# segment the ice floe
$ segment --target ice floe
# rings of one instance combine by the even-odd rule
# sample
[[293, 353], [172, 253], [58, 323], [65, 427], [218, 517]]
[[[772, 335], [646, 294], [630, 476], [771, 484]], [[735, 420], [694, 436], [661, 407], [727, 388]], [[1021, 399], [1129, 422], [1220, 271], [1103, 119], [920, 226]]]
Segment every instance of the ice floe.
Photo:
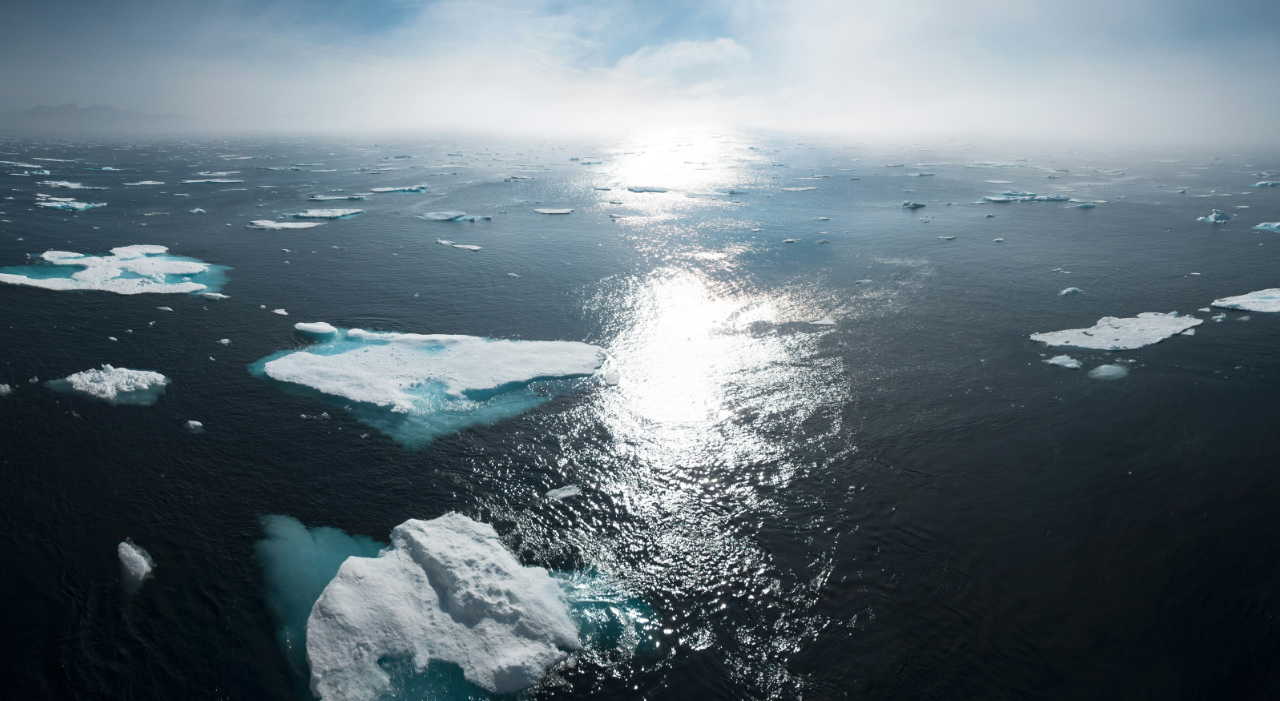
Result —
[[628, 187], [627, 190], [634, 193], [665, 193], [669, 191], [665, 188], [653, 187], [647, 187], [641, 186], [639, 187]]
[[282, 308], [272, 309], [273, 313], [278, 315], [287, 316], [288, 314], [287, 310]]
[[41, 181], [36, 184], [39, 185], [53, 188], [70, 189], [95, 190], [105, 190], [108, 188], [102, 187], [95, 187], [85, 186], [79, 183], [64, 181]]
[[388, 187], [372, 188], [370, 192], [379, 193], [419, 193], [427, 190], [428, 186], [425, 184], [418, 185], [395, 187]]
[[574, 209], [550, 209], [543, 208], [533, 210], [538, 213], [550, 215], [566, 215], [572, 213]]
[[301, 333], [319, 336], [325, 336], [337, 333], [337, 328], [326, 322], [300, 322], [295, 324], [295, 329]]
[[1103, 317], [1091, 328], [1031, 334], [1031, 340], [1045, 343], [1051, 346], [1071, 346], [1102, 350], [1130, 350], [1157, 343], [1202, 323], [1201, 319], [1189, 316], [1178, 316], [1177, 312], [1164, 313], [1154, 312], [1144, 312], [1132, 318]]
[[830, 317], [825, 317], [823, 318], [808, 322], [808, 323], [812, 325], [825, 326], [832, 326], [836, 325], [836, 321]]
[[572, 497], [578, 496], [582, 493], [579, 487], [571, 485], [550, 490], [546, 492], [544, 496], [549, 499], [556, 500], [561, 500]]
[[155, 569], [155, 563], [147, 551], [134, 543], [131, 539], [127, 538], [117, 545], [117, 552], [122, 568], [122, 578], [126, 588], [130, 592], [136, 591]]
[[306, 643], [313, 694], [322, 699], [374, 699], [391, 689], [391, 678], [380, 663], [390, 660], [408, 661], [420, 673], [434, 660], [459, 665], [468, 681], [493, 693], [513, 693], [537, 684], [543, 673], [573, 650], [581, 649], [577, 628], [558, 583], [543, 568], [522, 566], [501, 542], [492, 527], [454, 512], [429, 521], [411, 519], [392, 530], [392, 546], [373, 557], [348, 557], [314, 605], [307, 622]]
[[52, 389], [65, 393], [87, 395], [107, 402], [112, 405], [124, 405], [147, 406], [154, 404], [170, 381], [162, 374], [156, 372], [114, 367], [105, 363], [100, 369], [91, 369], [73, 374], [63, 379], [50, 381], [47, 385]]
[[497, 340], [470, 336], [413, 334], [336, 328], [334, 333], [308, 349], [282, 351], [250, 365], [251, 373], [314, 397], [314, 391], [341, 404], [358, 403], [353, 409], [355, 417], [411, 447], [421, 446], [440, 436], [512, 417], [546, 402], [552, 394], [573, 389], [572, 378], [592, 374], [605, 360], [601, 348], [581, 342]]
[[449, 221], [458, 219], [465, 216], [465, 212], [457, 211], [444, 211], [440, 212], [431, 212], [420, 215], [421, 219], [436, 221]]
[[123, 185], [128, 186], [148, 186], [163, 185], [166, 183], [159, 181], [141, 181], [133, 183], [123, 183]]
[[1276, 187], [1280, 186], [1280, 181], [1261, 181], [1254, 184], [1253, 187]]
[[206, 211], [200, 208], [196, 208], [191, 210], [190, 211], [191, 214], [202, 214], [206, 213]]
[[926, 205], [909, 201], [904, 201], [901, 206], [908, 209], [916, 209], [925, 207]]
[[322, 224], [318, 222], [277, 222], [270, 220], [253, 220], [245, 227], [251, 229], [272, 230], [295, 229], [304, 229], [316, 227]]
[[203, 426], [202, 422], [194, 420], [189, 420], [184, 424], [188, 431], [195, 433], [199, 433], [203, 432]]
[[1087, 376], [1092, 379], [1101, 380], [1117, 380], [1126, 377], [1129, 373], [1128, 368], [1122, 365], [1116, 364], [1107, 364], [1099, 366], [1088, 372]]
[[1251, 228], [1256, 230], [1260, 230], [1280, 233], [1280, 222], [1263, 222]]
[[1077, 287], [1070, 287], [1060, 291], [1059, 296], [1065, 296], [1067, 295], [1080, 293], [1083, 291]]
[[1213, 209], [1211, 213], [1203, 217], [1198, 218], [1197, 221], [1215, 224], [1222, 223], [1230, 221], [1231, 216], [1218, 209]]
[[310, 219], [337, 219], [350, 217], [364, 213], [364, 210], [356, 209], [311, 209], [301, 212], [282, 215], [295, 218]]
[[781, 188], [781, 191], [786, 192], [797, 192], [810, 191], [817, 190], [817, 187], [796, 187], [792, 188]]
[[95, 208], [105, 207], [107, 203], [84, 203], [76, 201], [74, 198], [59, 198], [37, 193], [35, 203], [37, 207], [70, 211], [82, 211]]
[[1212, 306], [1222, 308], [1259, 312], [1280, 312], [1280, 288], [1270, 288], [1241, 295], [1223, 298], [1213, 301]]
[[1092, 203], [1083, 203], [1076, 205], [1076, 208], [1085, 209], [1091, 209], [1096, 207], [1096, 205]]
[[223, 267], [209, 264], [194, 259], [169, 255], [167, 247], [152, 245], [135, 245], [113, 248], [109, 256], [86, 256], [79, 253], [60, 251], [48, 251], [41, 255], [41, 264], [0, 268], [0, 282], [64, 291], [73, 290], [95, 290], [126, 294], [151, 293], [187, 293], [205, 290], [213, 292], [224, 282]]
[[13, 387], [8, 384], [0, 384], [0, 396], [7, 396], [13, 392]]
[[309, 201], [335, 201], [350, 200], [352, 201], [365, 200], [367, 196], [362, 194], [344, 195], [321, 195], [317, 194], [308, 198]]
[[1082, 366], [1081, 362], [1066, 355], [1060, 355], [1041, 361], [1045, 363], [1072, 369], [1080, 369]]
[[243, 180], [233, 179], [228, 179], [215, 178], [211, 179], [203, 179], [181, 180], [181, 184], [227, 184], [240, 183], [244, 182]]
[[999, 196], [983, 196], [984, 201], [997, 203], [1014, 202], [1065, 202], [1070, 200], [1069, 196], [1061, 195], [1038, 195], [1035, 193], [1019, 191], [1008, 191]]

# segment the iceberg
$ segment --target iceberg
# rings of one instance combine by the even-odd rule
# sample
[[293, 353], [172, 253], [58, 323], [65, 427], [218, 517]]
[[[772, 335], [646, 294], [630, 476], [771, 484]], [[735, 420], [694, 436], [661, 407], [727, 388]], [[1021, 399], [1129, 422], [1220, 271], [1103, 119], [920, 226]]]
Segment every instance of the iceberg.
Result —
[[13, 392], [13, 388], [8, 384], [0, 384], [0, 396], [7, 396]]
[[190, 420], [184, 423], [189, 432], [196, 433], [203, 433], [203, 425], [200, 421]]
[[925, 207], [926, 205], [909, 201], [904, 201], [902, 205], [903, 208], [912, 209], [912, 210]]
[[1117, 380], [1126, 377], [1129, 373], [1128, 368], [1122, 365], [1116, 364], [1109, 364], [1096, 367], [1087, 374], [1088, 378], [1099, 380]]
[[108, 188], [102, 187], [93, 187], [85, 186], [79, 183], [64, 181], [41, 181], [36, 184], [53, 188], [72, 189], [99, 190], [105, 190]]
[[150, 406], [156, 402], [171, 380], [157, 372], [119, 368], [104, 363], [100, 369], [92, 369], [76, 373], [62, 379], [46, 383], [50, 388], [63, 393], [88, 395], [114, 405]]
[[543, 495], [548, 499], [557, 500], [562, 500], [571, 497], [581, 495], [581, 490], [579, 487], [571, 485], [550, 490]]
[[1079, 369], [1083, 366], [1079, 361], [1074, 359], [1067, 355], [1059, 355], [1042, 361], [1044, 363], [1063, 367], [1071, 369]]
[[534, 211], [538, 213], [552, 215], [566, 215], [572, 213], [574, 209], [535, 209]]
[[326, 322], [300, 322], [295, 324], [295, 330], [301, 333], [319, 336], [325, 336], [337, 333], [337, 328]]
[[1189, 316], [1178, 316], [1177, 312], [1164, 313], [1154, 312], [1144, 312], [1132, 318], [1103, 317], [1091, 328], [1031, 334], [1031, 340], [1045, 343], [1051, 346], [1071, 346], [1102, 350], [1130, 350], [1157, 343], [1202, 323], [1201, 319]]
[[1059, 293], [1059, 296], [1064, 296], [1072, 294], [1076, 294], [1082, 292], [1081, 288], [1075, 287], [1070, 287], [1063, 290]]
[[1280, 186], [1280, 182], [1276, 181], [1261, 181], [1256, 183], [1251, 187], [1276, 187]]
[[347, 557], [311, 609], [306, 628], [306, 645], [313, 694], [322, 699], [374, 699], [391, 689], [391, 678], [380, 662], [398, 660], [411, 663], [418, 673], [424, 672], [432, 660], [459, 665], [468, 681], [492, 693], [510, 694], [535, 685], [545, 671], [582, 646], [562, 590], [544, 568], [522, 566], [503, 545], [492, 527], [453, 512], [429, 521], [410, 519], [392, 530], [391, 546], [374, 557]]
[[370, 192], [379, 193], [394, 193], [398, 192], [407, 193], [419, 193], [427, 190], [428, 186], [425, 184], [418, 185], [397, 187], [390, 187], [372, 188]]
[[1253, 227], [1253, 229], [1280, 233], [1280, 222], [1264, 222]]
[[206, 213], [206, 211], [200, 208], [196, 208], [191, 210], [190, 211], [191, 214], [202, 214]]
[[322, 225], [318, 222], [277, 222], [270, 220], [253, 220], [245, 227], [251, 229], [272, 230], [295, 229], [305, 229]]
[[70, 211], [82, 211], [94, 208], [105, 207], [107, 203], [84, 203], [74, 200], [74, 198], [59, 198], [37, 193], [35, 203], [37, 207]]
[[288, 314], [287, 310], [282, 308], [272, 309], [273, 313], [278, 315], [287, 316]]
[[571, 379], [593, 373], [604, 363], [603, 349], [587, 343], [501, 340], [455, 335], [429, 335], [336, 328], [332, 334], [308, 349], [281, 351], [249, 365], [250, 373], [296, 392], [350, 407], [356, 419], [375, 428], [411, 448], [423, 446], [438, 438], [473, 426], [490, 424], [519, 415], [546, 402], [553, 394], [572, 390], [577, 384]]
[[128, 186], [146, 186], [163, 185], [166, 183], [159, 181], [141, 181], [133, 183], [123, 183], [123, 185]]
[[460, 249], [464, 249], [474, 251], [478, 251], [482, 249], [482, 247], [476, 245], [460, 244], [452, 244], [452, 247]]
[[791, 188], [781, 188], [781, 191], [786, 192], [797, 192], [810, 191], [817, 190], [817, 187], [795, 187]]
[[351, 200], [365, 200], [367, 196], [358, 194], [354, 195], [342, 195], [338, 196], [332, 195], [318, 195], [320, 194], [309, 197], [309, 201], [328, 201]]
[[216, 292], [225, 281], [225, 267], [206, 263], [195, 259], [169, 255], [167, 247], [152, 245], [135, 245], [113, 248], [109, 256], [86, 256], [79, 253], [60, 251], [48, 251], [41, 255], [41, 264], [0, 268], [0, 282], [64, 291], [73, 290], [93, 290], [113, 292], [118, 294]]
[[1008, 191], [999, 196], [984, 196], [982, 199], [988, 202], [995, 202], [999, 203], [1016, 201], [1021, 202], [1065, 202], [1070, 200], [1069, 196], [1061, 195], [1038, 195], [1034, 193], [1018, 191]]
[[1259, 312], [1280, 312], [1280, 288], [1271, 288], [1242, 295], [1227, 297], [1216, 300], [1212, 303], [1213, 307]]
[[665, 193], [669, 191], [664, 188], [652, 187], [628, 187], [627, 190], [634, 193]]
[[364, 213], [364, 210], [356, 209], [310, 209], [302, 212], [283, 215], [295, 218], [328, 219], [337, 219], [350, 217]]
[[127, 538], [117, 545], [117, 551], [122, 567], [122, 579], [127, 591], [133, 593], [140, 587], [145, 579], [150, 577], [155, 567], [154, 561], [146, 550], [135, 544], [131, 539]]
[[200, 172], [195, 175], [205, 177], [221, 177], [230, 175], [239, 174], [241, 171], [224, 171], [222, 172]]
[[445, 211], [441, 212], [433, 212], [422, 214], [419, 218], [427, 220], [438, 221], [448, 221], [460, 219], [461, 217], [465, 216], [465, 212], [455, 211]]
[[215, 178], [213, 179], [203, 179], [181, 180], [181, 184], [225, 184], [240, 183], [244, 182], [243, 180]]
[[1214, 209], [1210, 214], [1203, 217], [1198, 218], [1197, 221], [1215, 224], [1222, 223], [1230, 221], [1230, 216], [1218, 209]]

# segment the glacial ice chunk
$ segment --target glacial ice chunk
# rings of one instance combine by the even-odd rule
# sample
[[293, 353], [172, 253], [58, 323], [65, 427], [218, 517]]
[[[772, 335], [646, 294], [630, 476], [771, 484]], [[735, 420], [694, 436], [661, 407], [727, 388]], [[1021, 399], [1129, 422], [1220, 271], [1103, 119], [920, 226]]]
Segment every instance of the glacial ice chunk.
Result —
[[111, 249], [110, 256], [88, 256], [78, 253], [59, 251], [48, 251], [41, 255], [41, 264], [0, 268], [0, 282], [64, 291], [73, 290], [95, 290], [126, 294], [151, 293], [189, 293], [203, 290], [214, 291], [225, 281], [223, 266], [212, 265], [190, 258], [169, 255], [167, 247], [151, 245], [134, 245]]
[[288, 313], [285, 309], [279, 308], [271, 310], [276, 314], [279, 315], [287, 316], [289, 314]]
[[1059, 293], [1059, 296], [1064, 296], [1072, 294], [1076, 294], [1082, 292], [1081, 288], [1075, 287], [1070, 287], [1063, 290]]
[[1202, 323], [1201, 319], [1189, 316], [1179, 316], [1175, 313], [1144, 312], [1132, 318], [1103, 317], [1091, 328], [1031, 334], [1031, 340], [1045, 343], [1051, 346], [1071, 346], [1102, 350], [1130, 350], [1157, 343]]
[[134, 543], [131, 539], [127, 538], [117, 545], [117, 551], [122, 567], [122, 578], [126, 588], [130, 593], [135, 592], [142, 584], [145, 579], [150, 577], [155, 568], [155, 563], [147, 551]]
[[356, 209], [310, 209], [302, 212], [283, 215], [295, 218], [310, 219], [337, 219], [350, 217], [364, 213], [364, 210]]
[[1280, 312], [1280, 288], [1270, 288], [1246, 294], [1218, 299], [1213, 302], [1212, 306], [1222, 308], [1259, 312]]
[[250, 372], [303, 394], [320, 396], [340, 405], [351, 405], [356, 418], [414, 449], [437, 438], [477, 425], [486, 425], [518, 415], [547, 401], [553, 394], [574, 388], [571, 378], [592, 374], [605, 360], [601, 348], [581, 342], [516, 341], [452, 335], [428, 335], [335, 328], [337, 332], [308, 349], [281, 351], [250, 365]]
[[48, 381], [49, 388], [65, 393], [87, 395], [107, 402], [112, 405], [124, 405], [147, 406], [154, 404], [170, 382], [168, 378], [157, 372], [119, 368], [104, 363], [100, 369], [92, 369], [72, 374], [64, 379]]
[[1222, 223], [1230, 221], [1231, 216], [1218, 209], [1214, 209], [1210, 214], [1203, 217], [1198, 218], [1197, 221], [1215, 224]]
[[433, 221], [449, 221], [458, 219], [465, 216], [465, 212], [457, 211], [445, 211], [441, 212], [431, 212], [420, 215], [420, 218]]
[[1082, 366], [1081, 362], [1066, 355], [1060, 355], [1041, 361], [1045, 363], [1072, 369], [1080, 369]]
[[1122, 365], [1116, 364], [1107, 364], [1096, 367], [1087, 374], [1088, 378], [1099, 380], [1117, 380], [1126, 377], [1129, 373], [1128, 368]]
[[492, 527], [454, 512], [429, 521], [411, 519], [392, 530], [392, 546], [375, 557], [348, 557], [312, 608], [305, 631], [312, 692], [321, 699], [375, 699], [391, 688], [391, 678], [380, 662], [395, 660], [410, 662], [421, 673], [434, 660], [458, 665], [467, 680], [493, 693], [512, 693], [535, 685], [546, 670], [565, 657], [566, 652], [582, 648], [560, 585], [541, 567], [523, 567], [505, 548]]
[[1096, 207], [1096, 205], [1092, 203], [1086, 203], [1088, 202], [1076, 205], [1076, 208], [1085, 209], [1091, 209]]
[[105, 207], [107, 203], [87, 203], [79, 202], [71, 198], [58, 198], [38, 193], [36, 196], [35, 205], [42, 208], [63, 210], [68, 211], [83, 211], [95, 208]]
[[326, 322], [300, 322], [295, 324], [295, 329], [301, 333], [319, 336], [325, 336], [337, 333], [337, 328]]
[[202, 214], [206, 213], [206, 211], [200, 208], [197, 208], [190, 210], [190, 213], [195, 214]]
[[249, 229], [272, 230], [297, 229], [305, 229], [320, 226], [321, 222], [277, 222], [270, 220], [253, 220], [245, 227]]
[[574, 209], [547, 209], [535, 209], [534, 211], [538, 213], [552, 215], [566, 215], [572, 213]]
[[1280, 233], [1280, 222], [1263, 222], [1253, 227], [1253, 229]]
[[903, 208], [912, 209], [916, 209], [925, 207], [926, 205], [909, 201], [904, 201], [902, 205]]
[[190, 420], [185, 423], [185, 427], [192, 433], [199, 433], [203, 432], [203, 425], [201, 421]]
[[476, 245], [460, 244], [453, 244], [452, 247], [460, 249], [475, 251], [479, 251], [482, 247]]
[[581, 495], [581, 488], [571, 485], [550, 490], [545, 493], [546, 498], [559, 501], [568, 498]]
[[7, 396], [13, 392], [12, 386], [8, 384], [0, 384], [0, 396]]

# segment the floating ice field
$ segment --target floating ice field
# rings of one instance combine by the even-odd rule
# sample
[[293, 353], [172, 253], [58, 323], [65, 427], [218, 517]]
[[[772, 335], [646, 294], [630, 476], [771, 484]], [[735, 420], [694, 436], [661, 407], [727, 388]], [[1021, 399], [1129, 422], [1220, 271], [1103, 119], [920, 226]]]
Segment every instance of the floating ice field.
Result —
[[1211, 306], [1222, 308], [1259, 312], [1280, 312], [1280, 288], [1272, 288], [1235, 296], [1222, 298], [1214, 301]]
[[225, 267], [206, 263], [195, 259], [169, 255], [167, 247], [152, 245], [131, 245], [112, 249], [109, 256], [87, 256], [76, 252], [48, 251], [40, 256], [41, 264], [0, 268], [0, 282], [60, 291], [83, 290], [107, 291], [119, 294], [216, 292], [225, 282]]
[[1101, 350], [1130, 350], [1157, 343], [1201, 324], [1204, 320], [1189, 316], [1178, 316], [1177, 312], [1164, 313], [1154, 312], [1144, 312], [1132, 318], [1102, 317], [1093, 327], [1081, 329], [1070, 329], [1056, 332], [1031, 334], [1031, 340], [1045, 343], [1051, 346], [1071, 346]]

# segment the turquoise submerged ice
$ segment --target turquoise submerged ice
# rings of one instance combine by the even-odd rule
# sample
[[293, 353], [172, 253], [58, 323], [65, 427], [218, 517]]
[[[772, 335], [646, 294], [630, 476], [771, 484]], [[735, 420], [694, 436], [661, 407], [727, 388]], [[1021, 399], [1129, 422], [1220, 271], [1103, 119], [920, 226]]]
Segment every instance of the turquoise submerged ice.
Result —
[[489, 699], [489, 690], [511, 691], [536, 683], [547, 667], [580, 647], [593, 659], [618, 661], [658, 651], [653, 640], [658, 621], [649, 607], [601, 575], [587, 572], [550, 574], [538, 567], [522, 567], [489, 526], [454, 513], [428, 521], [410, 520], [393, 530], [391, 548], [364, 536], [350, 536], [336, 528], [308, 528], [289, 516], [266, 516], [261, 521], [267, 536], [254, 547], [264, 574], [269, 607], [279, 626], [277, 634], [296, 682], [298, 699], [312, 698], [312, 690], [327, 699]]
[[316, 392], [341, 405], [351, 406], [356, 418], [414, 449], [439, 437], [477, 425], [486, 425], [518, 415], [546, 401], [555, 392], [572, 388], [571, 378], [591, 374], [603, 364], [604, 354], [600, 347], [578, 342], [519, 341], [452, 335], [426, 335], [321, 327], [317, 324], [299, 324], [298, 332], [321, 342], [307, 349], [277, 353], [250, 365], [250, 372], [304, 392]]
[[0, 268], [0, 282], [62, 291], [79, 290], [107, 291], [122, 294], [216, 292], [225, 281], [223, 273], [226, 268], [190, 258], [169, 255], [167, 247], [154, 245], [132, 245], [112, 249], [108, 256], [88, 256], [79, 253], [62, 251], [48, 251], [41, 255], [42, 264]]

